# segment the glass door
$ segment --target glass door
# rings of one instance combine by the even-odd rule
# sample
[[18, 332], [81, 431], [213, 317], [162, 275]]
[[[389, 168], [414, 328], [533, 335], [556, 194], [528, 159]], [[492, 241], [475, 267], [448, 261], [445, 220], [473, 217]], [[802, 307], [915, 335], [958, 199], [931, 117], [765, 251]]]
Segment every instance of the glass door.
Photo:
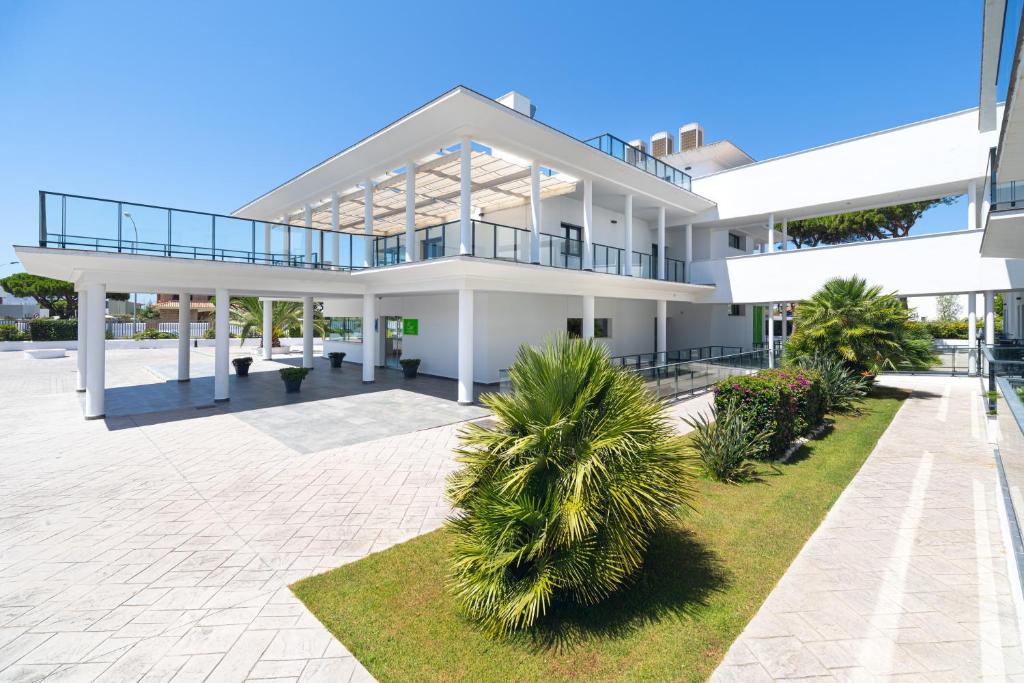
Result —
[[384, 366], [390, 368], [401, 369], [400, 361], [402, 353], [403, 323], [403, 318], [399, 316], [384, 316], [384, 329], [385, 333], [383, 342], [384, 348]]

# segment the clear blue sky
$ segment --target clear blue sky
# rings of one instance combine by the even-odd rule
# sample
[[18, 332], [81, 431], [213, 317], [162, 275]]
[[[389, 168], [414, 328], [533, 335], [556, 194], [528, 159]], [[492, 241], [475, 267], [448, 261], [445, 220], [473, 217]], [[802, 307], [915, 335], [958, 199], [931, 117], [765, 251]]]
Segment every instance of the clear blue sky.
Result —
[[[726, 137], [760, 159], [978, 105], [981, 2], [964, 0], [862, 0], [858, 2], [621, 2], [386, 2], [65, 2], [5, 0], [0, 10], [0, 265], [14, 258], [11, 243], [33, 244], [37, 239], [37, 190], [44, 189], [226, 213], [459, 83], [495, 97], [515, 88], [533, 98], [540, 119], [579, 138], [609, 131], [629, 140], [699, 119], [709, 140]], [[962, 207], [928, 213], [921, 228], [930, 231], [964, 227]], [[21, 268], [1, 265], [0, 277]]]

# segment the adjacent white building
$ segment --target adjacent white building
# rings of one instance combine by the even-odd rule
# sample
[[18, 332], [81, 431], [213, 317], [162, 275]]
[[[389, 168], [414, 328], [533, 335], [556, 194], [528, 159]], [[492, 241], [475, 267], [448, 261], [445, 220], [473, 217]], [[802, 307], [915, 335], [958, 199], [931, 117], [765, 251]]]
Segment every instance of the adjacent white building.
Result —
[[[156, 291], [217, 297], [216, 400], [228, 400], [227, 301], [233, 295], [302, 299], [311, 317], [313, 301], [323, 301], [324, 313], [339, 321], [338, 338], [325, 344], [361, 363], [364, 382], [400, 357], [421, 359], [420, 372], [457, 379], [457, 400], [471, 401], [474, 383], [495, 383], [520, 345], [537, 343], [557, 331], [597, 337], [616, 356], [712, 346], [744, 348], [774, 340], [763, 317], [809, 295], [832, 276], [857, 274], [908, 297], [981, 293], [990, 307], [994, 292], [1024, 288], [1024, 213], [1016, 209], [1012, 178], [1024, 177], [1024, 155], [1016, 151], [1024, 127], [1012, 89], [1004, 107], [996, 103], [997, 84], [1018, 78], [1018, 72], [999, 74], [994, 34], [986, 30], [979, 107], [759, 162], [728, 141], [705, 144], [700, 124], [687, 124], [629, 144], [609, 133], [581, 141], [542, 123], [528, 97], [514, 91], [496, 100], [460, 85], [225, 216], [41, 192], [39, 245], [16, 247], [28, 271], [75, 281], [82, 300], [80, 388], [86, 391], [86, 417], [102, 416], [104, 383], [103, 302], [106, 291]], [[967, 195], [968, 208], [957, 230], [934, 235], [809, 249], [787, 249], [788, 221], [952, 195]], [[986, 2], [986, 22], [1012, 22], [1002, 2]], [[188, 324], [182, 320], [180, 379], [188, 379]], [[1017, 335], [1024, 315], [1008, 309], [1007, 330]], [[307, 325], [304, 364], [312, 366], [312, 325]], [[122, 222], [127, 212], [133, 217], [131, 237]]]

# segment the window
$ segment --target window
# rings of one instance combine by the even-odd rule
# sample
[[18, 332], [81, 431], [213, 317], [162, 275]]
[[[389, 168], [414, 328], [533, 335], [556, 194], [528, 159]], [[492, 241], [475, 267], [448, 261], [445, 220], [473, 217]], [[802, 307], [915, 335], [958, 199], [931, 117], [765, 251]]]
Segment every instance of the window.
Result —
[[744, 236], [735, 234], [730, 232], [728, 235], [728, 246], [731, 248], [743, 251], [745, 251], [745, 240]]
[[[594, 323], [594, 338], [611, 338], [610, 318], [595, 318]], [[568, 318], [566, 328], [568, 336], [572, 338], [580, 338], [582, 329], [582, 318]]]
[[344, 341], [351, 341], [362, 342], [362, 318], [358, 317], [337, 317], [330, 319], [330, 336]]
[[729, 316], [745, 316], [745, 306], [740, 304], [731, 304], [730, 307]]
[[581, 257], [582, 253], [582, 230], [581, 226], [565, 223], [560, 223], [564, 231], [565, 242], [564, 249], [565, 255], [575, 257]]

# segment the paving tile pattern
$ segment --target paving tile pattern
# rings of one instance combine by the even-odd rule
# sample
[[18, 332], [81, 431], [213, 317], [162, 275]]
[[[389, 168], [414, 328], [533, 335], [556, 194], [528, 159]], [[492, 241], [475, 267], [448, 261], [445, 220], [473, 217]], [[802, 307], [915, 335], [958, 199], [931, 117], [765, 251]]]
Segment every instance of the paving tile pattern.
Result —
[[885, 383], [915, 390], [864, 465], [724, 659], [712, 680], [920, 680], [925, 681], [1024, 680], [1024, 665], [1019, 618], [1011, 596], [992, 447], [987, 441], [984, 412], [978, 380], [929, 377], [888, 377]]

